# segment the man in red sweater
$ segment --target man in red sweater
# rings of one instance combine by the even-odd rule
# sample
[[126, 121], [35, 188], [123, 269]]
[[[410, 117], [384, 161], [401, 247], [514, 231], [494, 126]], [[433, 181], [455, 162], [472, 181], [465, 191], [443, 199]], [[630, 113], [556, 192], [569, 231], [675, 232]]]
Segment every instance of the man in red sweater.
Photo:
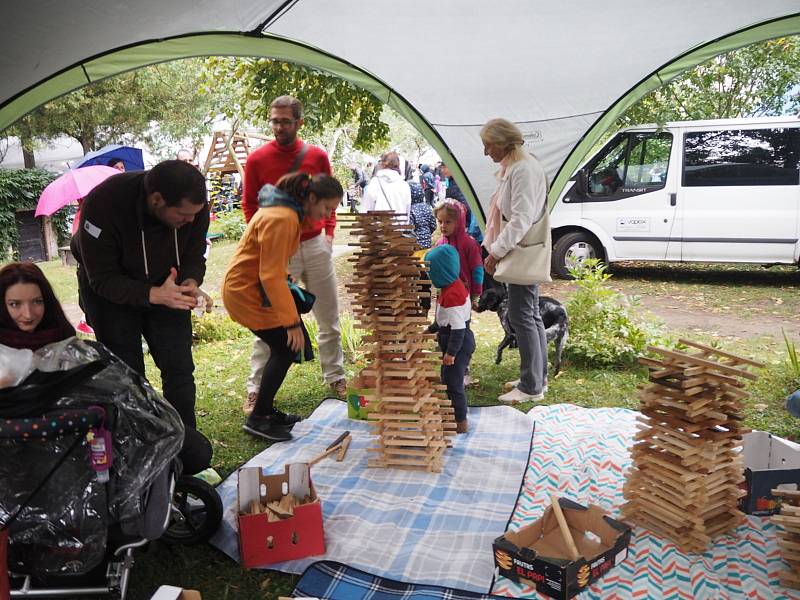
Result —
[[[332, 256], [333, 237], [336, 223], [335, 211], [328, 218], [306, 225], [302, 231], [300, 247], [289, 263], [289, 273], [317, 297], [312, 312], [318, 324], [318, 344], [323, 377], [336, 396], [343, 397], [346, 387], [338, 313], [337, 285]], [[274, 184], [286, 173], [300, 171], [313, 175], [320, 173], [332, 175], [329, 159], [324, 149], [304, 142], [296, 135], [303, 122], [303, 104], [292, 96], [280, 96], [271, 102], [269, 123], [276, 138], [249, 155], [245, 168], [242, 208], [247, 223], [259, 208], [257, 194], [265, 184]], [[269, 347], [256, 337], [251, 358], [251, 372], [247, 382], [248, 395], [243, 407], [245, 414], [252, 412], [260, 385], [262, 373], [269, 356]]]

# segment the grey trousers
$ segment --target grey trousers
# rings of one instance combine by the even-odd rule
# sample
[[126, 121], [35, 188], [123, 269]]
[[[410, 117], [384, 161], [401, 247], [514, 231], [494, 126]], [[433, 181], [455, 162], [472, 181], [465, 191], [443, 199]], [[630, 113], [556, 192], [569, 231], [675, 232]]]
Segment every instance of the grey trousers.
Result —
[[509, 321], [515, 332], [518, 344], [520, 357], [520, 379], [519, 390], [527, 394], [540, 394], [547, 381], [547, 343], [544, 325], [539, 311], [538, 292], [538, 285], [524, 285], [508, 284], [508, 313]]

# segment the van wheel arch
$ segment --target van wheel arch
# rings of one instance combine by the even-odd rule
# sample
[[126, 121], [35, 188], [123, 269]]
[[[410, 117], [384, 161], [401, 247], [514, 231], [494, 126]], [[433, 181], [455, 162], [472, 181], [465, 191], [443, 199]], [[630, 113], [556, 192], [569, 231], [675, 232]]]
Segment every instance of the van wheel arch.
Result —
[[565, 231], [559, 235], [553, 244], [551, 270], [553, 274], [559, 278], [569, 280], [574, 279], [567, 268], [576, 260], [580, 261], [589, 258], [597, 258], [606, 262], [606, 251], [599, 239], [592, 233], [584, 229], [575, 229]]

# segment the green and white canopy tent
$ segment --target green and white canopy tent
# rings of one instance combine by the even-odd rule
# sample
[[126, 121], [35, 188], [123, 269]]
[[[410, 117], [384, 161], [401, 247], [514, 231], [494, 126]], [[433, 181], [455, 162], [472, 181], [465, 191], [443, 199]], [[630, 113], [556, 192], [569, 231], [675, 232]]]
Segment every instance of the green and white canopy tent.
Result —
[[759, 41], [800, 32], [800, 0], [672, 0], [644, 3], [639, 0], [544, 2], [540, 0], [406, 0], [391, 3], [362, 0], [138, 0], [29, 0], [2, 2], [0, 9], [4, 46], [0, 61], [0, 131], [42, 103], [95, 81], [157, 62], [207, 55], [265, 56], [300, 63], [331, 72], [367, 89], [408, 119], [428, 140], [451, 167], [473, 203], [488, 209], [495, 167], [483, 154], [478, 132], [484, 121], [500, 115], [517, 123], [524, 132], [529, 148], [540, 158], [554, 183], [551, 197], [555, 197], [589, 149], [617, 117], [639, 98], [691, 67], [715, 55]]

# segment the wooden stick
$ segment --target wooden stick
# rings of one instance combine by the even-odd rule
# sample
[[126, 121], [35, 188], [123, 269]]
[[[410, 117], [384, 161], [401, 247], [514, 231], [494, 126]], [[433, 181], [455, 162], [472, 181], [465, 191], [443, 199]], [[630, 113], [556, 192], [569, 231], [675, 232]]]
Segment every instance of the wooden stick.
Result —
[[560, 506], [558, 498], [554, 495], [551, 495], [551, 506], [556, 517], [563, 539], [571, 555], [572, 560], [577, 560], [580, 556], [573, 539], [564, 515]]
[[346, 454], [350, 444], [352, 438], [349, 434], [344, 440], [339, 448], [336, 460], [337, 462], [341, 462], [344, 458]]
[[336, 447], [340, 446], [346, 437], [348, 437], [350, 434], [349, 430], [344, 432], [339, 436], [330, 444], [326, 448], [326, 450]]
[[338, 451], [340, 446], [338, 445], [329, 448], [319, 455], [307, 463], [309, 467], [310, 467], [317, 463], [328, 456]]
[[679, 343], [692, 347], [713, 353], [719, 356], [735, 360], [759, 368], [763, 368], [765, 365], [748, 358], [733, 354], [721, 351], [721, 350], [708, 346], [689, 340], [683, 338], [679, 338]]

